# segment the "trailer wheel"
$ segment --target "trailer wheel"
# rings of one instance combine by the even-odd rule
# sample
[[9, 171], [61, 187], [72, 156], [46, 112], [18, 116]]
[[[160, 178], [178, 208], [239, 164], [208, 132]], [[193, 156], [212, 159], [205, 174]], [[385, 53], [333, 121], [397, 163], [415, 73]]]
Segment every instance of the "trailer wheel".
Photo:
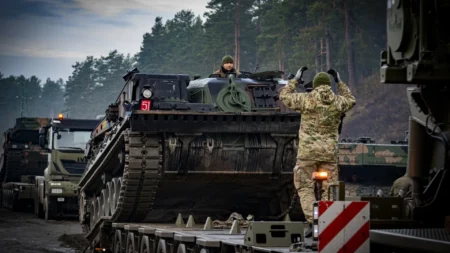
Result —
[[185, 244], [181, 243], [182, 244], [179, 244], [177, 251], [177, 253], [188, 253], [186, 252], [186, 248]]
[[44, 218], [44, 208], [42, 203], [40, 203], [39, 199], [35, 199], [34, 202], [35, 209], [35, 213], [38, 218]]
[[44, 201], [45, 209], [45, 220], [54, 219], [56, 215], [56, 207], [53, 200], [52, 199], [47, 197]]
[[146, 236], [143, 236], [141, 241], [140, 250], [139, 252], [142, 253], [148, 253], [152, 252], [152, 247], [151, 249], [150, 244], [149, 237], [145, 235]]
[[116, 253], [123, 253], [122, 246], [122, 237], [120, 229], [115, 231], [114, 241], [113, 252]]
[[126, 253], [135, 253], [135, 248], [136, 250], [135, 244], [135, 240], [134, 236], [135, 237], [133, 232], [129, 232], [128, 235], [126, 246], [127, 250]]
[[167, 253], [167, 248], [166, 243], [164, 239], [160, 239], [158, 243], [158, 245], [156, 253]]

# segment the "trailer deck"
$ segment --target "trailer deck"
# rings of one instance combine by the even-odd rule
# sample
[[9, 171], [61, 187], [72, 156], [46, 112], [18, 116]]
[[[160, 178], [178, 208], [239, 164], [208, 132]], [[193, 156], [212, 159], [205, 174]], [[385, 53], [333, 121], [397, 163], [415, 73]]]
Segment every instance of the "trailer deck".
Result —
[[[150, 252], [165, 253], [186, 253], [190, 252], [203, 253], [221, 252], [238, 253], [255, 252], [288, 253], [292, 242], [302, 242], [308, 245], [313, 242], [311, 238], [303, 238], [305, 228], [303, 222], [256, 222], [252, 223], [246, 228], [240, 228], [236, 219], [231, 228], [212, 228], [210, 223], [206, 222], [205, 225], [201, 225], [193, 224], [188, 221], [188, 225], [182, 224], [161, 224], [111, 223], [112, 227], [115, 231], [113, 241], [113, 252], [135, 252], [146, 253]], [[266, 229], [271, 226], [273, 229]]]
[[418, 229], [388, 229], [370, 230], [370, 239], [372, 243], [380, 244], [382, 245], [417, 251], [443, 253], [450, 252], [450, 232], [442, 228], [422, 228]]

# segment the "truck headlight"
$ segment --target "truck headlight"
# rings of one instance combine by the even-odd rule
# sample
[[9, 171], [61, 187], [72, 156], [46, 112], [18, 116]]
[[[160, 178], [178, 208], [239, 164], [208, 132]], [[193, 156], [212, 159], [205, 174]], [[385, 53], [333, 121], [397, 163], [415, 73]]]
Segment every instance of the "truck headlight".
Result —
[[61, 193], [64, 191], [62, 189], [58, 188], [53, 188], [52, 190], [51, 188], [51, 193], [55, 193], [56, 194]]
[[149, 89], [144, 89], [142, 93], [142, 95], [146, 98], [148, 98], [152, 97], [153, 94], [151, 90]]

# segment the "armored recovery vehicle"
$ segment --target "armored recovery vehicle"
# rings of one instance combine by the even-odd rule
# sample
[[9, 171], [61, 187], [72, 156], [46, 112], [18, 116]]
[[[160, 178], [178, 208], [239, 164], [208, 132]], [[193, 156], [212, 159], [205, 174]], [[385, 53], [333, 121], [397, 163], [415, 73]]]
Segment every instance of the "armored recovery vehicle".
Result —
[[3, 207], [13, 210], [22, 210], [29, 206], [33, 206], [34, 197], [33, 187], [35, 183], [35, 176], [42, 176], [47, 165], [47, 154], [46, 150], [39, 147], [39, 128], [49, 123], [49, 119], [45, 118], [17, 118], [14, 126], [3, 133], [3, 151], [0, 162], [0, 201]]
[[[109, 247], [110, 241], [99, 242], [97, 235], [112, 233], [107, 228], [114, 222], [174, 222], [179, 212], [193, 214], [198, 222], [213, 214], [215, 218], [225, 219], [234, 211], [259, 217], [278, 217], [289, 206], [293, 192], [291, 171], [295, 163], [296, 152], [295, 145], [300, 119], [299, 113], [282, 112], [276, 101], [276, 83], [272, 78], [281, 74], [273, 72], [256, 74], [250, 77], [226, 78], [213, 77], [191, 81], [187, 75], [141, 74], [136, 69], [123, 77], [126, 83], [117, 101], [109, 107], [105, 118], [92, 134], [87, 153], [89, 160], [86, 171], [80, 181], [80, 220], [88, 229], [87, 237], [103, 247]], [[299, 209], [291, 215], [301, 215]]]
[[64, 118], [62, 114], [59, 117], [51, 120], [48, 125], [43, 126], [39, 131], [39, 145], [48, 151], [48, 164], [42, 176], [36, 177], [35, 192], [35, 212], [38, 217], [49, 219], [53, 219], [59, 217], [78, 216], [78, 192], [77, 185], [86, 166], [86, 161], [84, 153], [92, 131], [97, 125], [99, 120], [76, 119]]

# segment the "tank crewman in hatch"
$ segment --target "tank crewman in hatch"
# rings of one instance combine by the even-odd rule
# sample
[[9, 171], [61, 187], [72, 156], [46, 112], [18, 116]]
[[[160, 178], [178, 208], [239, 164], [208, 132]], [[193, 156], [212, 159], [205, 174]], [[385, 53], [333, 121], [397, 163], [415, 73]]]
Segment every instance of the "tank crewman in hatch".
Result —
[[331, 80], [328, 74], [324, 72], [320, 72], [316, 74], [313, 80], [313, 90], [309, 93], [294, 93], [302, 74], [300, 68], [294, 78], [290, 80], [280, 93], [280, 100], [288, 107], [300, 113], [302, 118], [299, 133], [299, 140], [297, 158], [297, 163], [293, 170], [294, 174], [294, 184], [297, 190], [302, 208], [306, 219], [309, 224], [309, 228], [304, 237], [311, 237], [313, 217], [312, 215], [313, 203], [315, 201], [314, 184], [312, 177], [313, 172], [321, 170], [328, 172], [328, 179], [323, 182], [322, 200], [326, 200], [329, 184], [337, 184], [338, 178], [337, 153], [338, 139], [339, 135], [338, 130], [341, 120], [341, 116], [355, 106], [355, 98], [350, 91], [346, 84], [340, 80], [339, 73], [332, 69], [327, 72], [331, 74], [338, 85], [338, 91], [340, 95], [335, 95], [331, 89]]
[[235, 69], [234, 66], [234, 59], [232, 56], [228, 55], [227, 55], [222, 58], [222, 63], [221, 68], [213, 73], [214, 74], [219, 74], [221, 78], [222, 77], [226, 77], [230, 74], [236, 74], [236, 76], [240, 75], [240, 72]]

